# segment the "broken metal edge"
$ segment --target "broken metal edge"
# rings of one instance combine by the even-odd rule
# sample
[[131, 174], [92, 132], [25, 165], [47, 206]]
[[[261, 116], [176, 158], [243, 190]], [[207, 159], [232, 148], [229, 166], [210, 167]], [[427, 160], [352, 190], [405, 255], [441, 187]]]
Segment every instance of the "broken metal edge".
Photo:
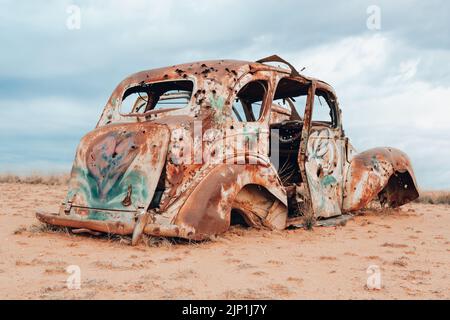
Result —
[[[88, 229], [94, 231], [98, 231], [109, 234], [128, 235], [132, 235], [136, 225], [135, 223], [131, 224], [118, 221], [114, 222], [89, 220], [84, 220], [67, 217], [62, 217], [56, 214], [41, 212], [36, 212], [36, 216], [38, 220], [44, 223], [60, 226], [81, 229]], [[152, 236], [175, 237], [180, 237], [188, 239], [192, 239], [195, 238], [195, 234], [192, 229], [186, 228], [173, 224], [166, 225], [156, 224], [146, 224], [143, 229], [143, 233]]]
[[36, 216], [39, 221], [49, 224], [82, 229], [83, 228], [106, 233], [110, 233], [122, 235], [128, 235], [132, 233], [134, 228], [134, 225], [129, 224], [117, 221], [117, 222], [98, 221], [92, 220], [84, 220], [65, 217], [64, 218], [56, 214], [53, 214], [41, 212], [36, 212]]

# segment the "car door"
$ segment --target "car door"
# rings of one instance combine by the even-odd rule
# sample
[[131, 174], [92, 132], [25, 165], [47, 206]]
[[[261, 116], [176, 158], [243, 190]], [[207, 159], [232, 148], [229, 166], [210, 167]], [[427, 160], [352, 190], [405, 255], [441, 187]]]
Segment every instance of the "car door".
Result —
[[314, 101], [312, 105], [312, 110], [311, 125], [308, 140], [306, 146], [305, 162], [304, 166], [308, 182], [313, 212], [316, 217], [330, 217], [342, 214], [341, 213], [343, 194], [343, 168], [345, 153], [345, 144], [341, 128], [337, 103], [334, 94], [325, 87], [321, 87], [320, 84], [314, 89]]

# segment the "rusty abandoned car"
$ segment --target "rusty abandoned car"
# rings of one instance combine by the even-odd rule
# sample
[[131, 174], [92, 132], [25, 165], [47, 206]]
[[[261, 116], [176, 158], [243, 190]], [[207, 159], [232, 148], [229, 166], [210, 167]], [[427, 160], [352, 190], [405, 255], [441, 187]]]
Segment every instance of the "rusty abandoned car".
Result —
[[37, 212], [37, 218], [44, 223], [72, 228], [75, 232], [108, 233], [132, 236], [132, 243], [136, 244], [142, 234], [201, 240], [226, 231], [232, 223], [237, 222], [260, 228], [281, 229], [300, 224], [308, 217], [318, 221], [361, 209], [376, 198], [383, 206], [398, 207], [418, 197], [418, 190], [410, 161], [404, 153], [394, 148], [376, 148], [357, 154], [344, 133], [338, 100], [332, 86], [322, 81], [302, 75], [290, 64], [276, 55], [255, 62], [226, 60], [196, 62], [140, 72], [129, 76], [117, 86], [106, 105], [95, 129], [83, 137], [77, 149], [66, 198], [57, 213]]

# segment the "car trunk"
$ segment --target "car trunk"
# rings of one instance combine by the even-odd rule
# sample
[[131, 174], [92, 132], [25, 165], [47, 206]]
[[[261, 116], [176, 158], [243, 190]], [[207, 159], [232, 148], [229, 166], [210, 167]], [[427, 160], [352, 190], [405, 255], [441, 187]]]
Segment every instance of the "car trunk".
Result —
[[97, 128], [83, 137], [78, 147], [72, 170], [67, 197], [60, 214], [75, 215], [80, 219], [132, 222], [138, 210], [147, 208], [151, 202], [162, 171], [164, 167], [170, 136], [169, 129], [164, 125], [145, 122], [141, 123], [115, 124]]

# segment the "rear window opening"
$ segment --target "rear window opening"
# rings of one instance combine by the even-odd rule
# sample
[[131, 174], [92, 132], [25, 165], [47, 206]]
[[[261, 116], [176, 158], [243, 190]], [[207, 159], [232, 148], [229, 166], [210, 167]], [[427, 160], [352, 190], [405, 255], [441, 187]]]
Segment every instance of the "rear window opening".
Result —
[[126, 90], [123, 96], [120, 111], [121, 115], [131, 115], [151, 113], [159, 111], [168, 111], [183, 108], [188, 105], [191, 98], [193, 87], [193, 82], [188, 80], [182, 80], [178, 81], [171, 81], [143, 84], [133, 87]]

